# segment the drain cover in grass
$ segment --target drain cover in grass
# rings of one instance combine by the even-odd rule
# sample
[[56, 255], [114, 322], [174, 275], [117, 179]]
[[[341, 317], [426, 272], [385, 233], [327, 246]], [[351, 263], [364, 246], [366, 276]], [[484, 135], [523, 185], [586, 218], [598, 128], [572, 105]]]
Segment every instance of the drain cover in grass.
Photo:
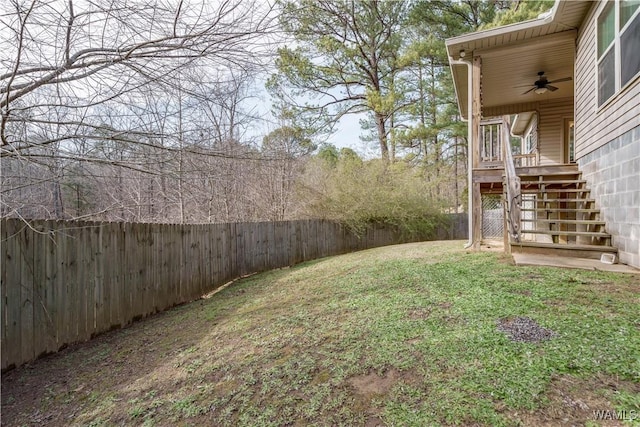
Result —
[[499, 319], [497, 329], [505, 333], [512, 341], [521, 342], [535, 343], [551, 339], [557, 334], [553, 331], [540, 326], [539, 324], [532, 319], [527, 317], [514, 317], [516, 318]]

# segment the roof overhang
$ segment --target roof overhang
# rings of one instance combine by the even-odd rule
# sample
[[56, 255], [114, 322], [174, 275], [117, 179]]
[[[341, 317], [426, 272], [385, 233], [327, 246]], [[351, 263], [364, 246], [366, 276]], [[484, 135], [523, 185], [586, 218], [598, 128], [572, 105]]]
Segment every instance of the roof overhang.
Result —
[[531, 120], [536, 113], [534, 112], [524, 112], [518, 114], [514, 120], [511, 129], [511, 134], [515, 136], [524, 136], [525, 133], [530, 124]]
[[[581, 1], [561, 1], [557, 0], [552, 10], [537, 19], [476, 32], [448, 39], [446, 43], [458, 104], [462, 117], [466, 119], [468, 115], [468, 77], [469, 67], [463, 61], [469, 61], [476, 56], [481, 58], [482, 75], [481, 79], [483, 116], [490, 116], [492, 112], [507, 111], [502, 107], [510, 105], [509, 111], [529, 111], [533, 103], [558, 98], [573, 97], [573, 80], [554, 84], [558, 90], [540, 95], [534, 91], [524, 94], [538, 78], [537, 73], [542, 70], [550, 81], [566, 77], [574, 77], [574, 68], [577, 31], [593, 2]], [[463, 50], [465, 54], [463, 59], [460, 54]], [[522, 109], [517, 108], [517, 104], [522, 104]]]

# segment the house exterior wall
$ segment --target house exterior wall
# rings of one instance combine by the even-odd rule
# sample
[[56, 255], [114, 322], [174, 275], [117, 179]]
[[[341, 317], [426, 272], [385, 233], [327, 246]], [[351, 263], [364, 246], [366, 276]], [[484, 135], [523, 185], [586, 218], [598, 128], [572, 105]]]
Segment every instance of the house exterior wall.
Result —
[[640, 124], [640, 78], [635, 79], [625, 88], [615, 95], [600, 108], [597, 104], [597, 61], [596, 24], [598, 15], [607, 2], [594, 2], [578, 34], [576, 54], [575, 73], [575, 152], [577, 160], [616, 139]]
[[637, 78], [598, 108], [596, 23], [598, 15], [607, 2], [595, 2], [588, 13], [578, 33], [575, 70], [575, 153], [577, 162], [588, 185], [601, 210], [602, 218], [607, 222], [607, 230], [612, 236], [612, 244], [618, 248], [621, 262], [640, 268], [640, 78]]
[[634, 128], [619, 136], [579, 159], [578, 163], [583, 177], [587, 182], [600, 208], [602, 217], [607, 222], [607, 230], [612, 236], [612, 244], [618, 248], [620, 261], [640, 269], [640, 124]]
[[564, 99], [551, 100], [540, 104], [538, 111], [539, 118], [538, 129], [539, 137], [538, 141], [539, 159], [539, 164], [543, 166], [550, 165], [560, 164], [564, 163], [564, 127], [565, 119], [571, 119], [574, 115], [574, 109], [573, 98], [562, 98]]

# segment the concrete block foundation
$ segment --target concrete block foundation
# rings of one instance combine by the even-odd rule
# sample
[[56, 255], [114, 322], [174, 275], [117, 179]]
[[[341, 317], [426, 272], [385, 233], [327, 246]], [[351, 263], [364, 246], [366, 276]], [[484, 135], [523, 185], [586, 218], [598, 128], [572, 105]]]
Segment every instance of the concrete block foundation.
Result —
[[581, 158], [577, 162], [596, 202], [601, 211], [602, 218], [607, 224], [607, 230], [612, 236], [612, 245], [618, 248], [620, 262], [640, 269], [640, 125]]

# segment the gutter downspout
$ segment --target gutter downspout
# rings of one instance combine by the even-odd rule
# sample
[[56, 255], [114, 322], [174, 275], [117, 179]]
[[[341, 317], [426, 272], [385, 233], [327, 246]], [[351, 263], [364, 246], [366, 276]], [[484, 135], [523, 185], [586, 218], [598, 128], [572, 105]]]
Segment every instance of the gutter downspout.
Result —
[[462, 119], [468, 123], [468, 204], [469, 208], [468, 217], [468, 241], [464, 248], [467, 249], [473, 246], [473, 223], [472, 212], [473, 194], [472, 181], [473, 163], [472, 159], [473, 153], [472, 139], [473, 133], [473, 125], [472, 121], [473, 113], [472, 107], [473, 103], [473, 93], [472, 86], [473, 82], [472, 73], [472, 64], [470, 60], [466, 61], [461, 59], [460, 60], [456, 60], [449, 56], [449, 64], [460, 65], [466, 65], [468, 74], [468, 87], [467, 100], [468, 104], [467, 119]]

